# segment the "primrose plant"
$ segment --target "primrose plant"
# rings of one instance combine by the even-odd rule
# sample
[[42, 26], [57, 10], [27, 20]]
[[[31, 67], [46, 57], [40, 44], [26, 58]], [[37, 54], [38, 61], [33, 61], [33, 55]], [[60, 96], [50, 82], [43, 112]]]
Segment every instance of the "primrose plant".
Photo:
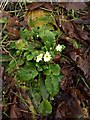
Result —
[[53, 58], [54, 59], [56, 55], [61, 54], [61, 53], [65, 48], [65, 46], [63, 45], [57, 44], [58, 38], [58, 33], [57, 31], [53, 31], [46, 29], [47, 28], [43, 26], [43, 27], [36, 28], [38, 27], [33, 27], [30, 31], [26, 29], [21, 29], [20, 32], [21, 37], [20, 40], [16, 41], [14, 45], [16, 47], [12, 47], [12, 44], [10, 44], [11, 49], [12, 49], [11, 51], [15, 59], [11, 59], [13, 60], [9, 63], [8, 70], [7, 68], [8, 73], [15, 77], [15, 79], [24, 82], [22, 81], [26, 82], [26, 84], [28, 88], [28, 90], [32, 97], [32, 100], [35, 106], [34, 106], [38, 114], [39, 113], [40, 113], [45, 116], [51, 113], [52, 111], [52, 101], [54, 100], [54, 96], [59, 92], [59, 86], [61, 79], [60, 65], [54, 62]]

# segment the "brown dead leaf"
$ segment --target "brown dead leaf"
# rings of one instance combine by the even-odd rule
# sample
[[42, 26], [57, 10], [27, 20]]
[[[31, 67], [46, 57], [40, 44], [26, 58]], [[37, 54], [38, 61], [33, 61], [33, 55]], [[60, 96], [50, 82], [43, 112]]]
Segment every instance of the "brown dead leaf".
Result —
[[[40, 3], [35, 3], [30, 4], [28, 8], [30, 7], [30, 8], [26, 13], [25, 17], [24, 17], [27, 22], [28, 20], [29, 26], [30, 24], [30, 19], [32, 19], [34, 23], [35, 28], [36, 27], [40, 27], [44, 25], [48, 25], [46, 26], [48, 27], [52, 30], [53, 30], [55, 25], [57, 28], [57, 26], [56, 22], [53, 16], [50, 17], [52, 17], [52, 21], [51, 23], [48, 19], [48, 15], [49, 17], [51, 13], [52, 15], [51, 11], [52, 11], [54, 7], [52, 4], [45, 2], [47, 3], [42, 3], [44, 2]], [[46, 17], [46, 19], [42, 19], [45, 17]], [[35, 6], [33, 5], [35, 4]]]
[[10, 14], [9, 12], [3, 10], [2, 12], [1, 10], [0, 18], [5, 17], [9, 19], [11, 15]]
[[63, 31], [67, 34], [68, 34], [69, 37], [73, 38], [74, 36], [74, 27], [72, 23], [70, 22], [62, 22], [61, 24]]
[[53, 58], [54, 63], [55, 62], [58, 62], [60, 59], [61, 55], [59, 54], [57, 55]]
[[19, 26], [19, 21], [17, 17], [10, 17], [7, 22], [7, 25], [11, 27], [17, 26], [18, 28]]
[[[10, 111], [10, 119], [14, 118], [12, 119], [18, 119], [22, 118], [22, 115], [19, 108], [18, 108], [16, 104], [12, 105], [11, 104]], [[17, 100], [17, 96], [14, 96], [13, 102], [15, 103]]]
[[24, 19], [24, 20], [20, 22], [20, 27], [23, 27], [29, 30], [31, 30], [31, 28], [28, 23], [28, 21]]
[[48, 3], [44, 2], [43, 7], [47, 9], [52, 11], [54, 8], [53, 4], [51, 4], [47, 2]]
[[19, 30], [14, 27], [6, 26], [6, 28], [9, 33], [9, 38], [13, 40], [16, 40], [20, 38], [20, 35]]
[[79, 55], [78, 56], [76, 52], [70, 52], [69, 54], [71, 58], [72, 59], [76, 62], [77, 66], [84, 72], [84, 74], [88, 81], [89, 86], [90, 84], [90, 53], [88, 56], [86, 52], [86, 56], [84, 52], [84, 57], [83, 57]]
[[[88, 17], [83, 17], [85, 18], [74, 20], [73, 22], [77, 24], [90, 25], [90, 17], [88, 20]], [[83, 21], [83, 19], [84, 19], [84, 20]]]
[[89, 33], [87, 31], [83, 30], [82, 30], [81, 26], [77, 25], [74, 24], [75, 28], [75, 29], [77, 33], [80, 37], [80, 38], [84, 40], [88, 40], [88, 37]]
[[9, 33], [9, 38], [13, 40], [16, 40], [20, 38], [20, 34], [18, 29], [20, 25], [17, 17], [10, 17], [7, 22], [6, 27], [6, 29]]
[[86, 3], [82, 2], [67, 2], [65, 3], [61, 3], [62, 7], [63, 6], [68, 10], [72, 9], [76, 10], [83, 9], [86, 7]]
[[87, 31], [83, 30], [82, 30], [81, 26], [75, 24], [71, 22], [62, 22], [61, 25], [62, 28], [66, 35], [67, 33], [68, 37], [77, 39], [78, 40], [82, 43], [83, 42], [84, 43], [90, 41], [88, 36], [89, 34]]
[[73, 68], [68, 64], [64, 64], [61, 70], [62, 74], [63, 72], [64, 77], [63, 77], [60, 87], [61, 85], [62, 90], [67, 91], [72, 84], [74, 79], [73, 80], [73, 76], [76, 76], [76, 72], [75, 72], [74, 68]]
[[49, 10], [53, 10], [53, 5], [47, 2], [34, 2], [32, 3], [27, 5], [28, 10], [34, 10], [38, 8], [42, 7], [42, 9], [45, 8]]
[[[80, 41], [81, 39], [77, 32], [76, 30], [75, 32], [74, 24], [73, 26], [72, 22], [68, 22], [70, 21], [66, 22], [62, 22], [61, 24], [62, 28], [65, 33], [66, 35], [67, 33], [67, 36], [71, 38], [75, 38]], [[68, 40], [67, 37], [64, 39]]]
[[[14, 79], [12, 77], [8, 76], [4, 79], [5, 84], [6, 82], [5, 88], [7, 92], [7, 94], [8, 96], [6, 97], [10, 98], [11, 96], [11, 91], [15, 89], [15, 85], [16, 83]], [[17, 89], [16, 88], [16, 90], [17, 90]], [[11, 99], [12, 99], [12, 98], [11, 97]]]
[[[78, 95], [82, 93], [80, 91], [76, 89], [70, 88], [67, 94], [63, 93], [60, 97], [59, 99], [62, 99], [58, 101], [60, 101], [58, 104], [58, 105], [55, 115], [55, 120], [63, 118], [72, 118], [70, 119], [77, 118], [81, 118], [85, 117], [83, 118], [88, 118], [88, 112], [84, 107], [83, 109], [80, 105], [81, 99], [78, 99]], [[84, 108], [86, 111], [86, 113], [84, 112]], [[86, 114], [87, 116], [85, 116]]]
[[42, 2], [35, 2], [28, 4], [27, 7], [28, 10], [33, 10], [40, 7], [45, 3]]

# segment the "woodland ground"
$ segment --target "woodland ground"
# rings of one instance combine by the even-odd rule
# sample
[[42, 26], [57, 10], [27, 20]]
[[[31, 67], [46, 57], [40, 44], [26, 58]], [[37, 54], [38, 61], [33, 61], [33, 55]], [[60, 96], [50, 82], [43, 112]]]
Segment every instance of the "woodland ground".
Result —
[[[35, 119], [38, 120], [66, 120], [69, 118], [73, 119], [84, 118], [90, 119], [90, 2], [84, 3], [41, 3], [43, 2], [37, 3], [18, 3], [12, 2], [14, 3], [8, 3], [2, 11], [2, 15], [0, 15], [0, 22], [2, 34], [0, 43], [0, 47], [3, 49], [0, 52], [0, 60], [1, 66], [0, 71], [0, 75], [2, 78], [3, 87], [2, 88], [2, 97], [3, 103], [0, 104], [0, 108], [2, 108], [3, 118], [4, 120], [5, 118], [9, 119], [13, 118], [26, 120], [30, 119], [31, 120]], [[55, 64], [60, 65], [60, 69], [63, 76], [60, 82], [59, 87], [60, 90], [53, 97], [53, 101], [48, 96], [48, 101], [44, 101], [46, 106], [42, 105], [45, 107], [39, 106], [40, 110], [41, 109], [39, 113], [36, 108], [39, 97], [35, 98], [33, 90], [28, 92], [27, 88], [30, 83], [20, 81], [18, 83], [15, 78], [18, 70], [12, 60], [12, 59], [17, 60], [18, 56], [19, 56], [20, 60], [18, 63], [19, 68], [24, 66], [25, 62], [33, 59], [29, 56], [25, 59], [21, 57], [23, 54], [20, 57], [18, 54], [25, 44], [21, 43], [22, 44], [21, 48], [17, 47], [20, 46], [14, 44], [22, 37], [28, 40], [31, 38], [28, 38], [29, 35], [27, 31], [31, 31], [34, 24], [34, 27], [40, 27], [49, 23], [49, 18], [42, 22], [37, 20], [37, 18], [46, 15], [47, 11], [54, 16], [54, 21], [50, 23], [50, 29], [49, 33], [53, 35], [50, 31], [54, 30], [58, 31], [58, 37], [57, 44], [62, 44], [66, 47], [62, 52], [55, 56], [53, 60]], [[37, 21], [33, 24], [33, 20], [29, 21], [30, 17], [31, 17]], [[44, 96], [44, 92], [40, 91], [41, 97]], [[38, 41], [39, 39], [37, 38], [35, 33], [34, 39]], [[47, 88], [50, 94], [54, 88], [52, 90]], [[34, 84], [34, 80], [31, 84], [35, 88]], [[43, 74], [42, 79], [46, 78]], [[37, 42], [33, 44], [37, 46]], [[24, 77], [19, 76], [20, 79]], [[27, 75], [25, 72], [24, 76]], [[42, 41], [39, 41], [39, 45], [40, 43]], [[37, 112], [34, 112], [34, 108], [35, 110]], [[10, 63], [11, 60], [13, 63]], [[34, 77], [37, 79], [37, 76]], [[51, 106], [52, 108], [52, 113], [51, 110]], [[22, 32], [20, 31], [22, 28]], [[51, 104], [50, 106], [49, 101]], [[15, 52], [16, 49], [16, 54]], [[16, 55], [17, 52], [17, 57]], [[35, 101], [36, 100], [36, 104]]]

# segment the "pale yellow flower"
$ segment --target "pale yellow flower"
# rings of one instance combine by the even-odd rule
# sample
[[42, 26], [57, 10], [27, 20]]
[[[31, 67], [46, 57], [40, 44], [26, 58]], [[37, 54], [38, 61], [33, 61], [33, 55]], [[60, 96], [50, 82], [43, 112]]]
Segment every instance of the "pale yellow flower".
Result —
[[51, 56], [49, 52], [47, 51], [45, 55], [44, 56], [44, 61], [47, 62], [51, 60]]
[[41, 54], [37, 56], [36, 61], [37, 62], [38, 62], [42, 60], [43, 54], [41, 52]]
[[63, 48], [63, 46], [59, 44], [56, 46], [56, 51], [57, 51], [61, 52]]

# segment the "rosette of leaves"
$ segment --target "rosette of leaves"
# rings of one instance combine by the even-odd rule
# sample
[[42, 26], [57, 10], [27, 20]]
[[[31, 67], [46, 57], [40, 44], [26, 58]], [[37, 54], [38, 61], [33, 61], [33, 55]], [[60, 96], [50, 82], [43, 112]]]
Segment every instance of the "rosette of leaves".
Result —
[[[15, 75], [16, 80], [18, 80], [22, 82], [25, 81], [28, 88], [29, 93], [32, 97], [32, 100], [34, 104], [35, 110], [36, 108], [37, 113], [41, 113], [44, 116], [46, 116], [52, 112], [52, 100], [54, 100], [54, 96], [58, 93], [60, 89], [59, 85], [61, 80], [60, 66], [52, 61], [53, 58], [58, 52], [55, 51], [56, 44], [58, 35], [57, 31], [53, 31], [49, 30], [44, 26], [40, 27], [33, 27], [31, 31], [30, 31], [26, 29], [21, 29], [20, 32], [21, 38], [14, 43], [13, 46], [15, 47], [12, 47], [11, 43], [10, 46], [11, 54], [13, 55], [14, 59], [12, 59], [8, 65], [8, 70], [7, 68], [8, 73], [14, 77]], [[43, 54], [43, 56], [46, 52], [47, 50], [50, 54], [52, 58], [49, 62], [45, 62], [43, 57], [42, 59], [40, 62], [36, 62], [36, 58], [39, 54]]]

